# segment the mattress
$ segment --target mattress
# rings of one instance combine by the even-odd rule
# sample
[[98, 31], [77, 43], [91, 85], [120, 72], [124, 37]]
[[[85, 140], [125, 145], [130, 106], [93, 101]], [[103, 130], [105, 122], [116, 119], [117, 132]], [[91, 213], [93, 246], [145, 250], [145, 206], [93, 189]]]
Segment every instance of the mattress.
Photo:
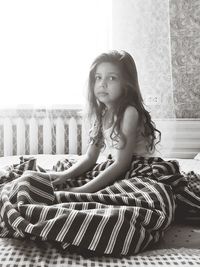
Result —
[[195, 267], [200, 265], [199, 249], [190, 249], [186, 248], [174, 249], [157, 249], [141, 253], [137, 255], [123, 258], [103, 257], [84, 258], [84, 257], [77, 254], [60, 251], [49, 243], [40, 243], [32, 241], [28, 241], [13, 239], [0, 239], [0, 267], [67, 267], [65, 266], [74, 267], [123, 267], [140, 266], [138, 267], [159, 266], [165, 267], [184, 266], [188, 267], [191, 266]]
[[[94, 266], [109, 267], [119, 266], [123, 267], [128, 266], [200, 266], [200, 219], [194, 222], [174, 222], [166, 231], [160, 241], [147, 251], [131, 256], [121, 258], [107, 257], [84, 258], [83, 256], [73, 253], [66, 252], [59, 249], [47, 242], [42, 242], [31, 240], [25, 240], [5, 238], [0, 238], [0, 267], [10, 266], [16, 266], [20, 267], [25, 266], [86, 266], [90, 267]], [[76, 160], [81, 156], [73, 155], [29, 155], [37, 158], [37, 164], [46, 169], [51, 169], [58, 161], [67, 157]], [[179, 161], [180, 170], [187, 173], [188, 172], [193, 171], [200, 174], [200, 161], [195, 159], [173, 159]], [[8, 165], [19, 163], [19, 156], [1, 157], [0, 160], [0, 171], [3, 171]]]

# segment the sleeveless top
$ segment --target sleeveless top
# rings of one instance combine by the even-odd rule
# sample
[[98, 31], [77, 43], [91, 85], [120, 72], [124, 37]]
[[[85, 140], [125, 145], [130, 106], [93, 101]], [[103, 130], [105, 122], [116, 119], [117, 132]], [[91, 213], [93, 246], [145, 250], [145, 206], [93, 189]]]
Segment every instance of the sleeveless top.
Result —
[[[146, 145], [147, 147], [147, 142], [141, 132], [141, 127], [138, 127], [136, 135], [135, 147], [133, 153], [133, 155], [141, 156], [146, 157], [152, 156], [153, 153], [151, 153], [147, 150]], [[117, 151], [118, 149], [113, 146], [113, 142], [111, 138], [110, 139], [110, 135], [112, 131], [112, 125], [111, 127], [107, 129], [103, 129], [103, 134], [105, 146], [105, 148], [103, 148], [101, 154], [107, 158], [110, 154], [114, 160], [118, 151]]]

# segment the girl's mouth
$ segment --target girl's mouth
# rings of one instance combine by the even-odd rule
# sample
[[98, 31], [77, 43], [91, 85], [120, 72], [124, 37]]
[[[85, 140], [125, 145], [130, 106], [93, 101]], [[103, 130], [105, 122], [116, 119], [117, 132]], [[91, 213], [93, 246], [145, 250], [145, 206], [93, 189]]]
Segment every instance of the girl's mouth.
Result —
[[99, 95], [97, 96], [107, 96], [108, 94], [109, 93], [101, 92], [97, 94]]

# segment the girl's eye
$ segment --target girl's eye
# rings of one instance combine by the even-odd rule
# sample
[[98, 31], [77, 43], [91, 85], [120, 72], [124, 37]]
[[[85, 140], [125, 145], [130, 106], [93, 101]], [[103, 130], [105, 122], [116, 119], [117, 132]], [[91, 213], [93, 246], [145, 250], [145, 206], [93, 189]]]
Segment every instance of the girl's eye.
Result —
[[99, 76], [95, 76], [95, 80], [100, 80], [102, 78]]
[[109, 79], [111, 81], [116, 80], [116, 77], [114, 76], [110, 76]]

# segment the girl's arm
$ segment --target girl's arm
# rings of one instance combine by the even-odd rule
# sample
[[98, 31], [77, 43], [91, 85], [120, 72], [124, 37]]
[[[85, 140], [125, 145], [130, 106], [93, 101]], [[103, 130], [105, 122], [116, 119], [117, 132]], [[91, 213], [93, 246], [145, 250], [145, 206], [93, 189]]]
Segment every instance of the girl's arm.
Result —
[[84, 155], [73, 165], [68, 169], [62, 172], [57, 172], [50, 174], [52, 178], [53, 182], [52, 180], [53, 185], [61, 184], [66, 181], [66, 179], [77, 177], [81, 175], [92, 168], [96, 162], [100, 152], [100, 147], [94, 144], [90, 144], [85, 155]]
[[95, 192], [105, 187], [110, 184], [111, 184], [119, 178], [129, 169], [131, 162], [132, 156], [134, 152], [135, 143], [136, 135], [138, 124], [138, 114], [137, 110], [133, 107], [129, 106], [125, 111], [121, 127], [122, 127], [122, 131], [126, 138], [126, 143], [123, 149], [117, 149], [117, 154], [116, 159], [114, 163], [108, 167], [96, 177], [83, 186], [70, 189], [70, 191], [75, 192]]

